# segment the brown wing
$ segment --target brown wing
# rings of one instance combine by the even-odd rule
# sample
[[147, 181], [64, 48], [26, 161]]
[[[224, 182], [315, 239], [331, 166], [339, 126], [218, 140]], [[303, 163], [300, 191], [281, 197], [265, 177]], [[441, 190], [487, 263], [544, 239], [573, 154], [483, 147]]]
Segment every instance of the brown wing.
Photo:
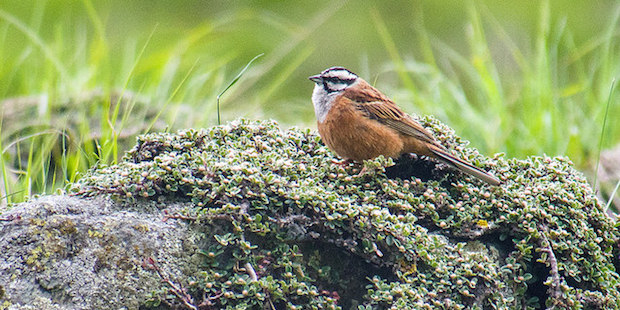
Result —
[[378, 121], [403, 134], [415, 137], [422, 141], [435, 144], [437, 143], [433, 136], [409, 115], [404, 112], [391, 100], [375, 88], [360, 78], [358, 81], [359, 85], [355, 88], [352, 87], [345, 90], [344, 95], [354, 103], [358, 109], [366, 114], [370, 118]]
[[361, 111], [368, 117], [377, 121], [403, 134], [411, 136], [428, 143], [427, 148], [432, 153], [428, 154], [450, 164], [462, 171], [478, 178], [492, 185], [496, 185], [500, 184], [500, 180], [479, 168], [467, 162], [452, 155], [442, 146], [438, 143], [430, 133], [409, 115], [405, 113], [392, 101], [376, 89], [360, 79], [360, 87], [352, 90], [351, 88], [345, 90], [344, 95]]
[[367, 102], [357, 104], [361, 110], [366, 112], [369, 116], [402, 133], [412, 136], [429, 143], [428, 147], [434, 157], [438, 158], [452, 165], [461, 171], [476, 177], [492, 185], [500, 185], [500, 180], [481, 169], [465, 161], [450, 154], [443, 146], [439, 145], [435, 139], [416, 121], [410, 116], [406, 114], [391, 102]]
[[373, 102], [357, 103], [357, 107], [368, 115], [369, 118], [374, 119], [396, 130], [401, 133], [415, 137], [423, 141], [435, 144], [437, 142], [432, 135], [414, 119], [403, 111], [392, 102]]

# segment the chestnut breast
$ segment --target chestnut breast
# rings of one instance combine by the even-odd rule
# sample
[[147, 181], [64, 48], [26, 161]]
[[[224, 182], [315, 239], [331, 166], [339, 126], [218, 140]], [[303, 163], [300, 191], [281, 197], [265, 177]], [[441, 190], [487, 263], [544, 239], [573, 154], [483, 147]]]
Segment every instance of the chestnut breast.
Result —
[[345, 97], [341, 97], [336, 100], [330, 109], [324, 121], [318, 123], [318, 130], [321, 137], [328, 147], [341, 157], [345, 159], [350, 159], [356, 161], [360, 161], [374, 158], [382, 155], [395, 158], [399, 156], [403, 153], [403, 138], [397, 131], [382, 124], [375, 120], [369, 118], [361, 111], [355, 108], [354, 103], [349, 99]]

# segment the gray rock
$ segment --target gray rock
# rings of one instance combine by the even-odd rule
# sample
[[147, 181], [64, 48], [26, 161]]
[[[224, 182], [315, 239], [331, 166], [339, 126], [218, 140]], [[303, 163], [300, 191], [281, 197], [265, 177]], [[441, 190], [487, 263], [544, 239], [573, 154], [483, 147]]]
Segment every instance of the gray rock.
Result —
[[159, 290], [165, 285], [157, 272], [145, 265], [144, 259], [152, 258], [163, 273], [172, 279], [179, 279], [196, 272], [190, 269], [197, 265], [191, 261], [196, 248], [194, 239], [188, 236], [187, 225], [179, 221], [164, 221], [163, 213], [154, 205], [137, 207], [124, 205], [121, 209], [119, 204], [102, 197], [90, 199], [61, 196], [48, 196], [17, 205], [2, 214], [4, 221], [0, 222], [0, 280], [3, 308], [16, 309], [136, 309], [148, 299], [151, 292]]

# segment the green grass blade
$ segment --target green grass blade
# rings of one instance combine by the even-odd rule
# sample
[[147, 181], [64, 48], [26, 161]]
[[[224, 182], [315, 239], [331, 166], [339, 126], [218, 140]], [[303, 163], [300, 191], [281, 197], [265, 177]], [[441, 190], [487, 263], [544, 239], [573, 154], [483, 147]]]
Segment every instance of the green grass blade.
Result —
[[[149, 125], [146, 130], [145, 133], [150, 131], [163, 112], [173, 99], [187, 80], [190, 76], [190, 75], [194, 70], [198, 62], [198, 60], [197, 60], [188, 71], [181, 81], [179, 83], [172, 93], [168, 98], [166, 102], [163, 106], [158, 112]], [[218, 116], [219, 118], [219, 113]]]
[[[0, 206], [2, 206], [1, 200], [6, 199], [5, 203], [7, 206], [10, 202], [9, 198], [10, 188], [9, 178], [7, 170], [7, 166], [5, 160], [4, 152], [0, 152], [0, 170], [2, 174], [2, 182], [3, 190], [4, 191], [0, 192], [5, 194], [0, 199]], [[2, 137], [2, 133], [4, 114], [0, 112], [0, 151], [2, 148], [2, 144], [3, 142]]]
[[607, 102], [600, 135], [597, 153], [596, 161], [595, 174], [593, 184], [594, 187], [596, 187], [600, 162], [600, 158], [601, 154], [603, 141], [604, 137], [605, 129], [608, 117], [609, 107], [611, 106], [611, 102], [614, 89], [615, 85], [615, 78], [612, 82], [609, 92], [609, 94]]
[[379, 35], [389, 55], [396, 67], [396, 70], [405, 87], [409, 89], [415, 93], [417, 89], [415, 84], [413, 80], [409, 75], [406, 68], [405, 64], [391, 35], [383, 19], [378, 10], [372, 10], [372, 15], [373, 21], [375, 25]]
[[285, 66], [276, 73], [274, 78], [272, 79], [270, 83], [266, 85], [259, 95], [259, 102], [261, 107], [267, 107], [270, 99], [284, 83], [286, 83], [297, 68], [309, 58], [315, 48], [311, 46], [307, 46], [297, 53], [291, 61], [287, 62]]
[[619, 180], [616, 185], [614, 189], [610, 195], [610, 196], [604, 210], [607, 212], [611, 206], [611, 205], [613, 202], [615, 196], [620, 186], [620, 180]]
[[33, 43], [40, 49], [48, 60], [50, 60], [53, 65], [62, 78], [65, 79], [69, 76], [67, 70], [58, 57], [54, 54], [53, 49], [46, 44], [40, 36], [36, 32], [21, 21], [10, 14], [0, 9], [0, 18], [11, 24], [27, 36], [30, 40]]
[[261, 53], [248, 62], [246, 65], [239, 73], [228, 85], [216, 98], [217, 112], [217, 124], [221, 126], [220, 107], [220, 100], [221, 96], [239, 80], [254, 61], [264, 55], [264, 53]]

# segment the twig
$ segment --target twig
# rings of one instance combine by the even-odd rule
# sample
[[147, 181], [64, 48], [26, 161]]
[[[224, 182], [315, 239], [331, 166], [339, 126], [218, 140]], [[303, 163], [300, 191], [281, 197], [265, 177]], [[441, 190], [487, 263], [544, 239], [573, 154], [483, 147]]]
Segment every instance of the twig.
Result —
[[254, 282], [258, 280], [258, 276], [257, 276], [256, 272], [253, 267], [249, 262], [246, 262], [244, 266], [249, 276], [250, 276], [251, 282]]
[[0, 217], [0, 221], [7, 221], [20, 220], [21, 218], [21, 216], [19, 215], [10, 215], [6, 217], [3, 217], [5, 218]]
[[270, 306], [272, 310], [276, 310], [276, 309], [270, 297], [269, 296], [268, 301]]
[[548, 263], [551, 270], [550, 270], [549, 274], [551, 278], [551, 282], [548, 291], [549, 295], [553, 300], [553, 305], [547, 308], [548, 310], [555, 309], [558, 304], [562, 303], [563, 297], [563, 293], [561, 288], [561, 284], [562, 280], [559, 272], [557, 259], [552, 248], [551, 244], [546, 235], [548, 229], [542, 225], [539, 225], [539, 229], [541, 233], [541, 252], [546, 252], [548, 256], [546, 263]]
[[192, 221], [196, 221], [197, 219], [196, 217], [188, 216], [177, 213], [173, 214], [169, 214], [167, 210], [164, 210], [163, 213], [164, 213], [164, 217], [163, 221], [165, 222], [169, 219], [178, 219]]
[[216, 294], [217, 295], [207, 297], [205, 292], [204, 296], [203, 294], [203, 301], [198, 305], [199, 309], [205, 308], [206, 307], [210, 309], [211, 307], [215, 305], [215, 304], [213, 301], [218, 299], [222, 297], [224, 294], [224, 292], [220, 292]]
[[178, 285], [171, 281], [170, 279], [161, 269], [156, 263], [154, 259], [150, 257], [144, 259], [144, 265], [145, 267], [156, 271], [160, 278], [171, 287], [170, 291], [189, 309], [198, 310], [198, 308], [193, 303], [193, 298], [186, 291], [181, 284]]

